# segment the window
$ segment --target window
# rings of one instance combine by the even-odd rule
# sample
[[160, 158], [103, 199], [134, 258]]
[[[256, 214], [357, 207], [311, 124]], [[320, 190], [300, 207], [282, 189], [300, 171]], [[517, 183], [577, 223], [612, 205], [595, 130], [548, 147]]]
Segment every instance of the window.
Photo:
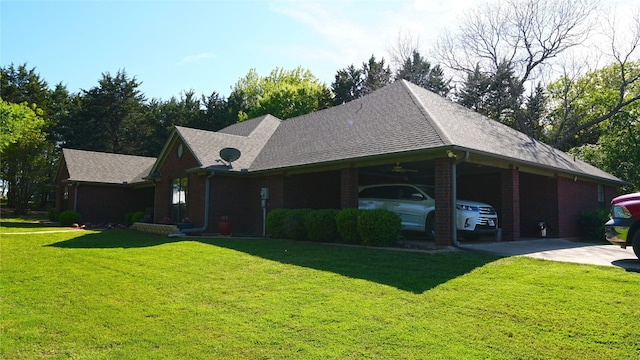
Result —
[[69, 188], [68, 186], [64, 186], [63, 189], [63, 198], [64, 200], [68, 200], [69, 196]]
[[604, 188], [602, 184], [598, 184], [597, 188], [598, 196], [598, 202], [599, 208], [603, 208], [605, 207], [604, 200]]
[[178, 223], [182, 219], [187, 216], [186, 211], [187, 182], [187, 177], [183, 178], [177, 178], [172, 180], [171, 192], [170, 217], [174, 222]]

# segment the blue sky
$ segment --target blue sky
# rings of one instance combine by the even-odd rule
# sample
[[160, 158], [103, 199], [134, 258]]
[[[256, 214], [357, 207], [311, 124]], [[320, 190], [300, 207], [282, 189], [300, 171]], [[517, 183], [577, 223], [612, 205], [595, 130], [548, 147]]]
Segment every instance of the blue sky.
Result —
[[[329, 87], [337, 70], [352, 64], [359, 66], [372, 55], [389, 60], [387, 49], [395, 43], [399, 34], [408, 33], [418, 36], [425, 53], [445, 26], [454, 26], [458, 15], [472, 4], [474, 0], [384, 0], [230, 1], [212, 0], [196, 1], [13, 1], [0, 0], [0, 62], [1, 66], [26, 64], [34, 68], [52, 87], [61, 81], [71, 93], [96, 86], [103, 72], [115, 73], [122, 69], [142, 83], [140, 88], [147, 97], [166, 100], [192, 88], [198, 94], [210, 94], [213, 90], [227, 96], [232, 86], [253, 67], [263, 76], [276, 67], [290, 69], [300, 66], [310, 70]], [[628, 0], [611, 0], [628, 4]]]

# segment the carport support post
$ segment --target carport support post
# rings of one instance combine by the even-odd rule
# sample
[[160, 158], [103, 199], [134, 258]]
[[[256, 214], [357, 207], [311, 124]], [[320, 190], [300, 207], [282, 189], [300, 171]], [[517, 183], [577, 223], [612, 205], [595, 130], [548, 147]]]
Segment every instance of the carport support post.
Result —
[[435, 239], [435, 244], [442, 246], [453, 246], [453, 240], [452, 231], [453, 227], [452, 214], [454, 210], [452, 198], [452, 181], [453, 159], [449, 158], [440, 158], [435, 160]]
[[512, 169], [507, 169], [502, 171], [501, 175], [502, 209], [502, 219], [501, 223], [503, 240], [520, 240], [520, 205], [519, 170], [515, 168]]
[[341, 208], [358, 208], [358, 169], [354, 167], [350, 167], [348, 168], [343, 168], [341, 171]]

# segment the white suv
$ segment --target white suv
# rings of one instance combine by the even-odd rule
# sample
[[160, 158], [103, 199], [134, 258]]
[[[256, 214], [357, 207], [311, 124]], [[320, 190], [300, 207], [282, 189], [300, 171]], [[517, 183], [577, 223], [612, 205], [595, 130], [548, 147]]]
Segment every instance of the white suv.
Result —
[[[384, 209], [394, 212], [400, 216], [403, 230], [425, 232], [429, 238], [433, 238], [435, 221], [435, 203], [432, 187], [422, 185], [402, 184], [382, 184], [359, 187], [359, 209]], [[496, 212], [491, 205], [474, 201], [456, 200], [456, 207], [457, 229], [463, 237], [471, 238], [478, 237], [483, 234], [495, 234], [498, 227], [498, 220]]]

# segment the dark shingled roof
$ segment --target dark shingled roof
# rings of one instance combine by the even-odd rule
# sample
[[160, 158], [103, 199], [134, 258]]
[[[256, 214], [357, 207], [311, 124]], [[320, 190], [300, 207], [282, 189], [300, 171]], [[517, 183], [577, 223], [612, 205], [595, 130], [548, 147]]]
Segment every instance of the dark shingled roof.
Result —
[[176, 127], [176, 132], [184, 141], [197, 158], [202, 168], [220, 166], [219, 151], [225, 147], [236, 147], [243, 154], [233, 165], [232, 171], [263, 171], [368, 158], [397, 153], [421, 151], [426, 153], [446, 149], [466, 150], [472, 153], [488, 156], [515, 163], [544, 168], [554, 171], [587, 176], [622, 183], [620, 179], [534, 139], [505, 125], [501, 124], [414, 84], [401, 80], [346, 104], [282, 121], [270, 115], [263, 116], [233, 125], [216, 132]]
[[232, 125], [218, 132], [194, 129], [176, 126], [176, 131], [190, 150], [194, 155], [202, 168], [223, 165], [219, 162], [220, 158], [219, 153], [221, 149], [228, 147], [237, 148], [241, 153], [240, 158], [234, 162], [232, 171], [239, 171], [250, 168], [255, 159], [262, 150], [265, 144], [277, 128], [280, 123], [279, 119], [270, 115], [266, 115], [248, 121]]
[[147, 176], [155, 162], [156, 158], [81, 150], [67, 149], [63, 149], [63, 159], [69, 173], [69, 181], [115, 184], [121, 184], [125, 183], [132, 184], [144, 182], [143, 177]]

